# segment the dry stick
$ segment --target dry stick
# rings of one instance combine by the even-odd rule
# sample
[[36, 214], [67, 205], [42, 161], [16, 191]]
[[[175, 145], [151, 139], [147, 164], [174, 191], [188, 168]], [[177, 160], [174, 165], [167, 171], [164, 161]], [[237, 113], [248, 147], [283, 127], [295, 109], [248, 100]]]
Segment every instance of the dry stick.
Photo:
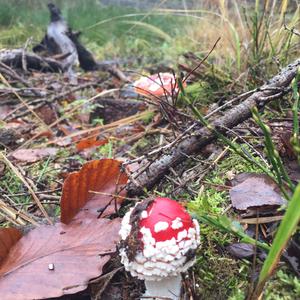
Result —
[[38, 70], [44, 72], [59, 72], [63, 70], [62, 64], [56, 60], [52, 58], [41, 57], [33, 53], [26, 52], [25, 54], [24, 54], [22, 49], [10, 49], [12, 50], [8, 50], [0, 51], [0, 63], [2, 63], [8, 66], [21, 67], [22, 67], [22, 57], [24, 57], [25, 56], [28, 69], [33, 69]]
[[50, 144], [54, 144], [58, 142], [62, 141], [68, 138], [71, 138], [83, 135], [88, 134], [95, 131], [99, 133], [105, 133], [112, 130], [121, 125], [129, 124], [145, 118], [148, 114], [154, 112], [151, 110], [147, 110], [147, 111], [140, 113], [138, 113], [132, 116], [124, 118], [108, 124], [96, 126], [97, 127], [81, 130], [77, 132], [73, 133], [72, 133], [64, 137], [62, 137], [52, 141], [50, 141], [42, 145], [43, 146], [49, 145]]
[[36, 96], [40, 97], [42, 95], [37, 90], [30, 86], [30, 84], [13, 70], [12, 68], [5, 64], [0, 61], [0, 69], [1, 73], [3, 73], [7, 75], [13, 79], [14, 79], [22, 83], [25, 87], [33, 92]]
[[16, 224], [23, 226], [27, 224], [22, 220], [24, 220], [36, 226], [38, 226], [38, 223], [26, 214], [24, 212], [15, 210], [15, 209], [8, 205], [2, 200], [0, 198], [0, 208], [3, 212], [5, 216], [6, 216], [11, 219], [9, 220], [14, 220], [13, 224], [18, 223]]
[[22, 219], [18, 217], [19, 215], [17, 211], [13, 208], [7, 205], [4, 201], [0, 199], [0, 211], [2, 211], [4, 216], [8, 218], [11, 222], [13, 219], [13, 223], [16, 225], [25, 226], [26, 224]]
[[[99, 82], [95, 82], [89, 82], [75, 87], [68, 90], [69, 91], [64, 91], [49, 98], [45, 98], [45, 97], [37, 99], [35, 99], [25, 102], [29, 105], [35, 105], [35, 109], [37, 109], [43, 106], [48, 103], [50, 104], [58, 100], [67, 96], [68, 95], [80, 90], [95, 86], [99, 86]], [[24, 105], [20, 105], [17, 107], [4, 118], [9, 121], [16, 118], [25, 116], [29, 113], [27, 110], [21, 112], [17, 114], [16, 112], [24, 108]]]
[[0, 157], [5, 163], [21, 181], [27, 188], [39, 208], [49, 223], [50, 224], [52, 225], [53, 223], [50, 218], [48, 214], [41, 203], [39, 199], [31, 187], [20, 172], [19, 171], [9, 160], [4, 154], [0, 152]]
[[[159, 158], [152, 162], [148, 168], [139, 173], [139, 177], [132, 176], [135, 178], [135, 182], [130, 182], [127, 187], [130, 195], [134, 195], [143, 194], [144, 189], [150, 189], [163, 178], [163, 176], [169, 172], [170, 167], [174, 167], [186, 160], [187, 156], [197, 154], [204, 147], [216, 139], [218, 138], [215, 133], [207, 128], [204, 127], [193, 132], [180, 141], [171, 148], [165, 146], [166, 149]], [[292, 80], [295, 76], [300, 65], [300, 59], [299, 59], [288, 66], [270, 80], [258, 91], [254, 93], [241, 103], [228, 111], [221, 117], [211, 122], [211, 126], [221, 133], [226, 134], [226, 128], [232, 128], [251, 117], [251, 110], [255, 107], [262, 108], [268, 103], [281, 97], [287, 93], [287, 88]], [[146, 158], [142, 161], [142, 165], [146, 165], [150, 161]]]
[[[61, 117], [54, 122], [48, 126], [49, 130], [56, 125], [67, 118], [73, 115], [73, 113], [84, 105], [91, 102], [99, 97], [104, 96], [111, 93], [120, 90], [118, 89], [109, 89], [111, 90], [103, 91], [99, 93], [87, 100], [85, 102], [78, 105], [73, 108], [67, 113], [66, 113]], [[35, 134], [32, 138], [28, 140], [22, 145], [18, 148], [23, 148], [34, 140], [41, 135], [40, 134], [40, 133]]]
[[238, 219], [239, 223], [244, 224], [263, 224], [270, 223], [282, 220], [283, 216], [284, 215], [281, 215], [277, 216], [264, 217], [254, 218], [250, 218]]
[[183, 82], [187, 81], [187, 80], [198, 68], [202, 66], [202, 65], [207, 59], [214, 50], [216, 47], [221, 38], [220, 36], [216, 41], [215, 43], [211, 49], [208, 53], [199, 63], [196, 67], [195, 67], [184, 77]]
[[[24, 106], [26, 106], [29, 111], [40, 121], [42, 125], [48, 129], [50, 132], [51, 130], [47, 125], [30, 107], [20, 96], [14, 89], [13, 92], [13, 93]], [[3, 83], [8, 87], [12, 89], [12, 86], [10, 84], [2, 74], [0, 72], [0, 78]]]

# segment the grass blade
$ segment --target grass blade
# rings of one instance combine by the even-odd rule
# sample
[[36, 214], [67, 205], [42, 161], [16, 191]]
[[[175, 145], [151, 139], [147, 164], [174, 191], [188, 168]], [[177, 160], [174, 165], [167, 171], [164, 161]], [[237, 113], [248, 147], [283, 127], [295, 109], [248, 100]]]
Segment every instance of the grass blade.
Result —
[[164, 40], [168, 42], [172, 41], [171, 40], [171, 37], [165, 32], [159, 28], [153, 25], [146, 23], [138, 21], [131, 21], [127, 20], [125, 21], [121, 21], [121, 23], [137, 26], [139, 26], [143, 28], [149, 32], [154, 34]]
[[280, 257], [288, 242], [291, 237], [295, 231], [300, 220], [300, 212], [299, 208], [300, 202], [300, 183], [299, 183], [291, 200], [289, 204], [286, 212], [275, 237], [269, 253], [264, 263], [259, 277], [259, 281], [253, 295], [252, 299], [255, 299], [261, 294], [265, 284], [268, 279], [274, 271], [280, 259]]

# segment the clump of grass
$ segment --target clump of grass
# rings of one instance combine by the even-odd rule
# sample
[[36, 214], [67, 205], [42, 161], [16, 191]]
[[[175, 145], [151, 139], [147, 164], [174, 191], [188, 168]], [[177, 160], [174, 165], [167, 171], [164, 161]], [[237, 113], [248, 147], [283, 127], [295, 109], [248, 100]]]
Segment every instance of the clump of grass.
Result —
[[[101, 59], [120, 57], [131, 57], [143, 59], [159, 62], [163, 60], [174, 62], [180, 53], [192, 51], [201, 56], [209, 50], [217, 37], [221, 37], [221, 42], [209, 59], [214, 65], [220, 65], [227, 74], [232, 74], [236, 77], [244, 72], [243, 76], [239, 78], [239, 83], [243, 78], [248, 86], [266, 77], [266, 66], [270, 67], [275, 58], [279, 64], [284, 65], [297, 55], [297, 48], [299, 41], [292, 31], [284, 28], [299, 28], [299, 6], [293, 10], [289, 9], [288, 0], [280, 6], [277, 2], [267, 1], [267, 5], [263, 5], [263, 1], [257, 1], [255, 6], [248, 5], [243, 7], [235, 2], [230, 6], [223, 1], [213, 9], [204, 6], [198, 10], [154, 10], [143, 12], [129, 7], [102, 6], [99, 1], [94, 0], [56, 1], [70, 25], [76, 30], [81, 30], [83, 42]], [[2, 32], [0, 43], [2, 47], [22, 46], [29, 37], [33, 36], [37, 42], [42, 36], [49, 21], [49, 14], [45, 2], [41, 0], [23, 1], [11, 0], [3, 0], [0, 9], [0, 25]], [[268, 67], [268, 72], [273, 71]]]
[[266, 300], [279, 299], [277, 300], [282, 299], [291, 300], [298, 299], [300, 296], [300, 279], [288, 273], [290, 272], [284, 268], [283, 268], [279, 270], [278, 271], [274, 277], [267, 283], [266, 288], [264, 295], [264, 296]]
[[[230, 204], [229, 196], [227, 190], [221, 192], [219, 188], [224, 186], [226, 182], [228, 172], [232, 173], [249, 172], [259, 172], [260, 169], [255, 165], [241, 161], [240, 156], [233, 151], [229, 151], [228, 155], [219, 163], [213, 171], [204, 178], [203, 183], [203, 188], [200, 188], [199, 196], [188, 203], [188, 208], [191, 213], [200, 220], [201, 234], [201, 248], [197, 256], [197, 262], [195, 268], [195, 277], [198, 288], [196, 290], [198, 294], [204, 299], [244, 299], [245, 292], [248, 286], [249, 276], [251, 269], [250, 263], [246, 260], [237, 260], [229, 255], [225, 250], [225, 246], [237, 240], [236, 237], [230, 233], [230, 228], [226, 222], [231, 222], [228, 218], [224, 216], [224, 226], [228, 228], [228, 232], [215, 227], [201, 221], [201, 216], [221, 217]], [[243, 145], [249, 152], [250, 150], [247, 145]]]
[[249, 263], [242, 261], [238, 261], [229, 256], [222, 248], [208, 238], [202, 242], [202, 250], [198, 252], [196, 267], [194, 268], [196, 283], [196, 294], [203, 299], [228, 299], [231, 295], [236, 294], [239, 289], [245, 289], [248, 283], [247, 276], [250, 269]]
[[[158, 59], [162, 58], [157, 48], [162, 45], [167, 44], [171, 47], [172, 43], [171, 36], [174, 36], [179, 31], [182, 26], [178, 24], [176, 17], [171, 15], [159, 16], [149, 14], [132, 8], [117, 6], [102, 6], [99, 1], [92, 0], [82, 1], [77, 0], [73, 1], [54, 1], [60, 7], [65, 18], [73, 29], [82, 31], [82, 38], [84, 43], [98, 54], [99, 58], [129, 57], [134, 56], [151, 56]], [[3, 6], [0, 7], [0, 16], [3, 15], [2, 20], [0, 17], [0, 26], [2, 33], [0, 40], [1, 47], [18, 47], [23, 46], [27, 39], [32, 36], [36, 43], [41, 39], [49, 22], [49, 14], [46, 3], [40, 0], [27, 1], [3, 0]], [[176, 21], [177, 27], [169, 26]], [[183, 20], [178, 23], [183, 23]]]

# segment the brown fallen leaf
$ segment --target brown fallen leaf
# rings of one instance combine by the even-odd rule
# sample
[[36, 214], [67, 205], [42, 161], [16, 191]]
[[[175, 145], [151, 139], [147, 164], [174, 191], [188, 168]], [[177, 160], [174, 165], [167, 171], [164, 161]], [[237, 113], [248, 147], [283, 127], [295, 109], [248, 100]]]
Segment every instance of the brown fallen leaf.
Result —
[[60, 223], [53, 226], [41, 226], [30, 232], [25, 236], [13, 247], [1, 266], [0, 273], [0, 283], [1, 299], [14, 300], [39, 299], [57, 297], [67, 294], [72, 294], [85, 289], [90, 279], [97, 277], [101, 275], [103, 266], [110, 258], [109, 254], [115, 251], [118, 240], [118, 233], [120, 226], [120, 219], [116, 219], [112, 220], [95, 218], [81, 222], [75, 222], [68, 225]]
[[[63, 215], [62, 220], [69, 224], [57, 223], [52, 226], [40, 226], [30, 232], [13, 245], [17, 238], [10, 240], [10, 235], [0, 235], [0, 254], [3, 259], [0, 268], [0, 283], [1, 299], [13, 300], [40, 299], [58, 297], [63, 295], [76, 293], [85, 289], [91, 279], [101, 275], [104, 264], [110, 259], [110, 255], [116, 251], [116, 245], [119, 240], [120, 218], [110, 219], [99, 218], [97, 210], [105, 205], [114, 198], [110, 194], [115, 194], [117, 187], [127, 182], [127, 176], [120, 171], [120, 162], [112, 159], [105, 159], [91, 162], [84, 165], [80, 171], [70, 174], [65, 182], [61, 210]], [[91, 190], [98, 190], [99, 194], [90, 193]]]
[[[105, 207], [105, 215], [110, 214], [114, 212], [114, 203], [112, 195], [116, 194], [120, 189], [122, 185], [126, 184], [128, 179], [126, 173], [120, 172], [121, 164], [119, 161], [111, 159], [105, 159], [101, 160], [97, 160], [86, 163], [79, 172], [75, 172], [70, 174], [65, 181], [61, 201], [61, 222], [68, 224], [85, 204], [86, 204], [85, 208], [80, 212], [87, 217], [90, 215], [98, 216]], [[96, 194], [92, 192], [101, 192], [105, 194]], [[107, 205], [108, 207], [111, 201], [111, 206], [106, 208]]]
[[0, 120], [2, 120], [12, 111], [13, 111], [12, 107], [8, 105], [1, 105], [0, 108]]
[[6, 257], [10, 250], [13, 245], [20, 239], [22, 235], [20, 231], [14, 228], [0, 228], [0, 266], [3, 259]]
[[281, 197], [277, 184], [268, 175], [264, 174], [247, 173], [243, 173], [238, 175], [230, 182], [233, 186], [229, 192], [230, 194], [232, 205], [235, 208], [239, 210], [246, 210], [250, 208], [256, 207], [269, 206], [281, 206], [287, 202]]
[[81, 141], [76, 144], [76, 147], [77, 151], [82, 151], [82, 150], [94, 147], [96, 147], [104, 145], [108, 143], [108, 140], [106, 139], [97, 140], [97, 137], [89, 137], [91, 138], [86, 138], [81, 140]]
[[30, 163], [35, 162], [49, 156], [55, 156], [58, 150], [56, 148], [52, 148], [48, 147], [50, 148], [30, 149], [20, 149], [15, 151], [10, 154], [10, 157], [12, 157], [20, 161], [26, 162]]
[[52, 104], [47, 104], [35, 110], [35, 111], [38, 115], [45, 123], [45, 124], [49, 125], [57, 120], [58, 118], [57, 112], [55, 106]]

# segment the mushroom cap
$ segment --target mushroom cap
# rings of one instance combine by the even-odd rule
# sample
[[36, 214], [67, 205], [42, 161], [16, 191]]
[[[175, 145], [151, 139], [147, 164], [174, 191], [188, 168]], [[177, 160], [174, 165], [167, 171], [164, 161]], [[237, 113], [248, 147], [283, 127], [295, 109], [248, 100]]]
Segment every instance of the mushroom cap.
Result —
[[[151, 280], [160, 280], [165, 277], [171, 276], [175, 276], [182, 272], [186, 271], [195, 262], [194, 254], [200, 243], [200, 232], [198, 222], [192, 219], [183, 207], [177, 202], [168, 198], [155, 198], [146, 208], [139, 212], [139, 219], [138, 224], [130, 224], [131, 216], [135, 210], [134, 208], [126, 214], [122, 221], [122, 227], [120, 231], [121, 238], [125, 242], [120, 250], [121, 261], [124, 265], [126, 270], [140, 279]], [[128, 253], [131, 251], [130, 245], [126, 243], [131, 235], [133, 235], [134, 225], [138, 231], [137, 235], [140, 245], [135, 251], [135, 256], [131, 261], [128, 257]]]
[[[140, 228], [144, 227], [149, 228], [153, 238], [158, 242], [162, 242], [173, 238], [177, 238], [178, 233], [184, 230], [189, 230], [189, 228], [194, 228], [194, 225], [192, 219], [185, 209], [177, 202], [168, 198], [156, 198], [149, 206], [147, 209], [148, 217], [144, 218], [140, 222]], [[142, 237], [142, 234], [139, 235]]]
[[134, 88], [135, 92], [141, 95], [148, 96], [153, 96], [160, 97], [166, 95], [170, 96], [174, 93], [178, 93], [178, 85], [176, 81], [176, 79], [172, 73], [158, 73], [160, 74], [156, 74], [148, 76], [144, 76], [139, 79], [133, 83]]

